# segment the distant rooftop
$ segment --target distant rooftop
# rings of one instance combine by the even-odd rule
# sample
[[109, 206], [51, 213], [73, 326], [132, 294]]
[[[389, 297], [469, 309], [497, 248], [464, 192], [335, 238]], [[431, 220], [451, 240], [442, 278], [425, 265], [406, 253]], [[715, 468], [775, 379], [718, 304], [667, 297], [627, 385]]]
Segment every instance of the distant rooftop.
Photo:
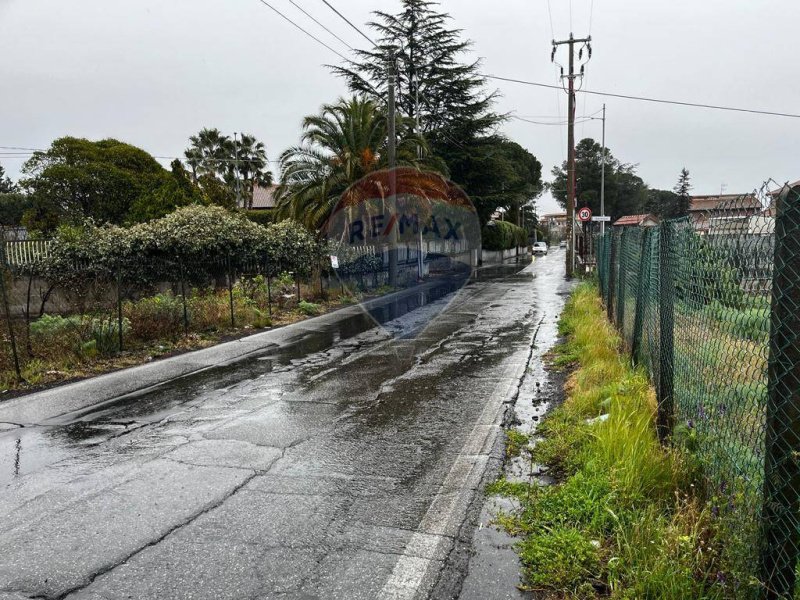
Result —
[[761, 210], [762, 206], [760, 200], [752, 193], [747, 194], [726, 194], [704, 195], [695, 195], [690, 198], [690, 203], [689, 212], [728, 210]]
[[255, 210], [272, 209], [276, 207], [276, 195], [275, 195], [278, 185], [262, 186], [256, 184], [253, 188], [253, 199], [252, 208]]
[[658, 223], [660, 221], [655, 215], [649, 214], [628, 215], [622, 217], [613, 223], [614, 226], [639, 226], [648, 220], [654, 223]]

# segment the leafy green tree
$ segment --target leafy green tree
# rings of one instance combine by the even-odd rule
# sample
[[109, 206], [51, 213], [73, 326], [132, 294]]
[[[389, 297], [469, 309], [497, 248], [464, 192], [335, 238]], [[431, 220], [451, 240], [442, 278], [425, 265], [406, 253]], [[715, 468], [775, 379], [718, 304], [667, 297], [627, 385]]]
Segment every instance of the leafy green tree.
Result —
[[520, 207], [529, 205], [534, 199], [540, 195], [543, 187], [541, 176], [542, 166], [538, 159], [520, 145], [501, 136], [491, 136], [472, 140], [465, 145], [453, 146], [448, 154], [449, 158], [448, 163], [452, 169], [450, 175], [453, 180], [462, 184], [465, 190], [469, 190], [470, 197], [477, 210], [481, 224], [488, 222], [492, 214], [499, 206], [506, 210], [511, 221], [517, 223]]
[[96, 142], [72, 137], [65, 137], [55, 140], [47, 151], [36, 152], [23, 166], [24, 179], [20, 182], [32, 198], [32, 207], [25, 221], [35, 229], [51, 230], [56, 223], [63, 222], [76, 223], [88, 218], [104, 223], [122, 224], [130, 220], [130, 212], [134, 205], [142, 205], [144, 197], [155, 194], [159, 187], [171, 185], [170, 174], [149, 154], [137, 147], [112, 139], [101, 140]]
[[[626, 215], [640, 214], [648, 207], [647, 187], [643, 181], [636, 173], [636, 165], [623, 163], [614, 157], [606, 147], [605, 172], [605, 214], [615, 219]], [[596, 214], [600, 214], [600, 203], [602, 156], [602, 146], [589, 137], [579, 142], [576, 148], [576, 207], [588, 206]], [[562, 207], [566, 207], [567, 185], [567, 165], [566, 161], [559, 167], [553, 167], [552, 174], [554, 178], [550, 184], [552, 194]]]
[[17, 192], [18, 188], [6, 174], [2, 164], [0, 164], [0, 194], [11, 194]]
[[22, 225], [24, 215], [31, 207], [31, 201], [29, 197], [23, 194], [17, 193], [0, 193], [0, 226], [11, 227], [17, 227]]
[[[279, 217], [296, 219], [311, 229], [318, 229], [333, 209], [344, 191], [365, 176], [387, 166], [387, 117], [373, 101], [354, 96], [350, 100], [341, 99], [335, 104], [323, 106], [319, 115], [304, 118], [301, 144], [285, 151], [280, 157], [281, 179], [277, 212]], [[413, 134], [408, 120], [398, 117], [396, 125], [400, 140], [397, 146], [397, 165], [436, 166], [422, 138]]]
[[139, 223], [161, 218], [173, 212], [178, 208], [194, 204], [203, 204], [207, 203], [199, 187], [192, 183], [179, 160], [174, 160], [171, 165], [172, 173], [163, 172], [163, 183], [139, 196], [132, 204], [126, 220], [127, 223]]

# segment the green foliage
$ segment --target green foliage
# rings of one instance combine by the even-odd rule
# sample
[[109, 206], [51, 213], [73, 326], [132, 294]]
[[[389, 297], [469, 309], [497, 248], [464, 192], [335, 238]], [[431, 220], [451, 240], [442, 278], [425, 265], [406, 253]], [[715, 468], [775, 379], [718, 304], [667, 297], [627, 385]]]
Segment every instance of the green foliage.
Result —
[[[93, 347], [100, 355], [105, 356], [112, 354], [119, 350], [119, 324], [117, 318], [93, 318], [91, 321], [90, 334]], [[123, 338], [130, 331], [130, 321], [123, 318], [122, 327]]]
[[272, 183], [272, 174], [269, 170], [265, 146], [252, 135], [245, 133], [235, 140], [215, 129], [204, 128], [196, 135], [190, 137], [190, 146], [185, 151], [185, 156], [192, 173], [192, 178], [195, 183], [199, 184], [209, 203], [229, 208], [236, 208], [237, 181], [242, 200], [242, 208], [252, 208], [252, 193], [254, 185], [268, 185]]
[[274, 214], [271, 210], [249, 210], [245, 213], [247, 218], [256, 223], [263, 226], [267, 226], [271, 224], [275, 221]]
[[543, 188], [541, 176], [542, 165], [535, 156], [518, 144], [499, 135], [485, 137], [471, 138], [455, 144], [449, 137], [439, 141], [434, 148], [435, 152], [443, 158], [448, 167], [451, 179], [457, 183], [467, 192], [477, 211], [481, 224], [486, 224], [494, 211], [501, 207], [507, 209], [510, 221], [516, 222], [519, 211], [525, 206], [525, 223], [529, 229], [534, 225], [532, 208], [528, 204], [540, 194]]
[[[661, 447], [654, 427], [654, 399], [644, 374], [631, 368], [619, 353], [619, 338], [605, 319], [593, 285], [583, 283], [574, 293], [563, 312], [560, 331], [569, 336], [570, 352], [580, 365], [569, 381], [567, 401], [543, 421], [531, 460], [547, 465], [563, 478], [561, 483], [548, 487], [499, 481], [489, 491], [515, 497], [523, 508], [514, 515], [501, 515], [497, 522], [514, 534], [524, 536], [518, 547], [528, 587], [546, 589], [572, 597], [596, 597], [594, 586], [608, 590], [612, 598], [638, 599], [721, 598], [726, 593], [717, 576], [722, 567], [715, 533], [720, 526], [690, 483], [695, 472], [692, 462], [682, 451]], [[586, 420], [601, 414], [607, 415], [602, 419]]]
[[521, 246], [527, 245], [527, 234], [526, 230], [511, 223], [504, 221], [492, 221], [482, 228], [482, 247], [487, 250], [495, 251], [512, 249]]
[[331, 70], [344, 78], [352, 92], [369, 96], [377, 103], [385, 102], [387, 85], [386, 65], [393, 62], [397, 65], [398, 111], [412, 120], [419, 119], [422, 132], [437, 145], [440, 139], [451, 139], [461, 143], [485, 133], [503, 120], [491, 110], [496, 94], [484, 92], [486, 80], [479, 72], [479, 62], [464, 62], [465, 55], [471, 50], [471, 42], [462, 38], [460, 29], [448, 28], [449, 15], [435, 11], [436, 3], [426, 0], [403, 0], [400, 9], [395, 15], [376, 10], [374, 21], [369, 24], [378, 39], [378, 46], [373, 50], [357, 50], [355, 59], [344, 67], [334, 66]]
[[510, 429], [506, 431], [506, 456], [509, 457], [519, 456], [523, 449], [528, 445], [529, 437], [522, 432], [516, 429]]
[[183, 329], [183, 303], [180, 297], [176, 297], [170, 294], [158, 294], [151, 297], [146, 297], [134, 302], [126, 302], [123, 307], [123, 312], [132, 324], [131, 334], [139, 340], [149, 340], [161, 337], [176, 337]]
[[586, 589], [581, 586], [582, 582], [590, 581], [599, 575], [600, 569], [598, 548], [580, 530], [567, 527], [558, 527], [534, 533], [524, 539], [520, 547], [520, 555], [528, 585], [534, 589], [556, 589], [574, 593], [579, 589]]
[[715, 299], [706, 309], [727, 333], [752, 340], [765, 342], [769, 334], [770, 328], [770, 307], [732, 308]]
[[[626, 215], [643, 213], [647, 200], [647, 189], [642, 179], [636, 175], [636, 165], [622, 163], [611, 154], [610, 150], [606, 147], [605, 176], [605, 214], [611, 216], [613, 220]], [[585, 138], [576, 145], [576, 207], [588, 206], [596, 214], [600, 214], [600, 201], [602, 158], [603, 151], [602, 146], [590, 138]], [[559, 167], [554, 167], [552, 171], [554, 178], [550, 185], [553, 196], [562, 207], [566, 207], [567, 177], [567, 166], [566, 161]]]
[[298, 303], [298, 310], [303, 314], [307, 316], [313, 316], [317, 315], [321, 313], [322, 307], [318, 304], [313, 303], [302, 300]]
[[25, 212], [31, 210], [33, 205], [31, 199], [26, 195], [18, 193], [8, 192], [0, 192], [0, 226], [15, 227], [22, 225]]
[[[17, 193], [18, 189], [17, 187], [6, 174], [5, 170], [0, 163], [0, 195], [13, 194]], [[2, 220], [0, 223], [4, 223]]]
[[[387, 118], [381, 103], [356, 96], [349, 99], [340, 99], [337, 103], [324, 105], [319, 114], [306, 117], [303, 122], [304, 131], [300, 145], [288, 149], [280, 157], [281, 173], [276, 212], [279, 218], [292, 218], [306, 225], [309, 229], [316, 230], [325, 222], [346, 189], [366, 176], [388, 166], [388, 129]], [[398, 138], [396, 153], [398, 166], [436, 167], [435, 161], [429, 160], [429, 150], [424, 140], [413, 132], [411, 121], [398, 116], [396, 126]]]
[[147, 198], [164, 202], [174, 194], [165, 188], [173, 185], [173, 177], [151, 156], [139, 148], [111, 139], [94, 142], [84, 139], [66, 137], [55, 140], [47, 151], [36, 152], [23, 166], [24, 177], [20, 184], [31, 194], [34, 206], [27, 218], [27, 225], [48, 232], [57, 222], [78, 223], [89, 217], [101, 223], [121, 224], [130, 221], [132, 208], [136, 207], [136, 214], [148, 215]]

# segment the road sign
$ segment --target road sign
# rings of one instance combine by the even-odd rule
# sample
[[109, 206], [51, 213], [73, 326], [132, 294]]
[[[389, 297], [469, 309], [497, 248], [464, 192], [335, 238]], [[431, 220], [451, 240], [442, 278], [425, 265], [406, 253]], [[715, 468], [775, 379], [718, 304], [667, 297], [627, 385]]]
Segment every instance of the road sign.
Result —
[[609, 222], [611, 221], [611, 217], [609, 216], [592, 216], [591, 219], [594, 222]]
[[578, 219], [582, 222], [587, 222], [591, 220], [592, 216], [592, 212], [588, 207], [584, 207], [578, 210]]
[[337, 269], [339, 268], [339, 264], [338, 257], [333, 255], [330, 255], [330, 259], [331, 265], [333, 269]]

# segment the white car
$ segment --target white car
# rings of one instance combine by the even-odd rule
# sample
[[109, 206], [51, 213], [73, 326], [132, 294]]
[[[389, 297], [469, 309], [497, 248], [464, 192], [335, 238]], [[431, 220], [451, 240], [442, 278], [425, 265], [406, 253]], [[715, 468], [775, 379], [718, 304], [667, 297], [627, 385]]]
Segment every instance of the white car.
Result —
[[535, 242], [532, 247], [532, 251], [534, 255], [538, 254], [547, 255], [548, 251], [548, 245], [544, 242]]

